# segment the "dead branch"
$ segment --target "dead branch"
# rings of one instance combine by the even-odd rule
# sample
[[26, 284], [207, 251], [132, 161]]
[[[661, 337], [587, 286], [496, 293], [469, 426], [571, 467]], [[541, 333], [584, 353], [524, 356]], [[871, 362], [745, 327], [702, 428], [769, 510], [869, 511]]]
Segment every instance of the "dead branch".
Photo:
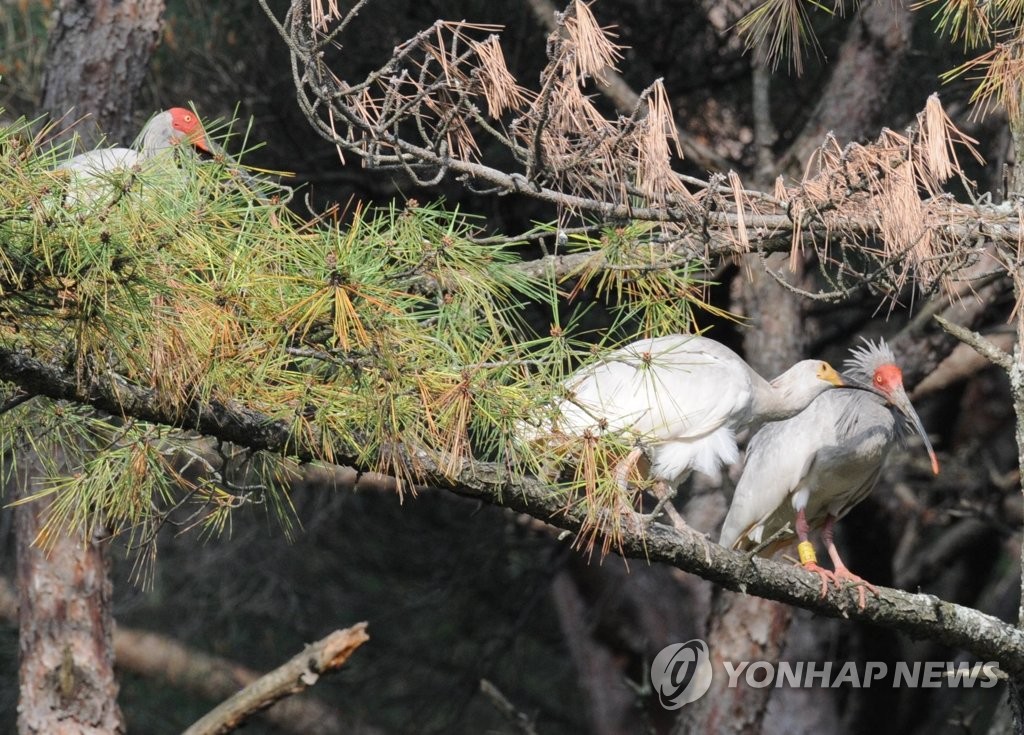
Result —
[[296, 694], [315, 684], [321, 676], [338, 670], [362, 643], [370, 639], [366, 632], [367, 623], [361, 622], [343, 630], [335, 631], [320, 641], [309, 645], [299, 654], [283, 665], [263, 676], [223, 703], [185, 730], [183, 735], [219, 735], [235, 730], [250, 716], [289, 696]]
[[[340, 67], [343, 57], [325, 51], [370, 3], [366, 0], [347, 13], [312, 22], [307, 1], [295, 0], [281, 19], [261, 0], [290, 54], [298, 102], [313, 129], [342, 153], [372, 167], [397, 170], [424, 184], [454, 177], [471, 188], [529, 197], [551, 204], [565, 230], [618, 225], [629, 220], [652, 223], [647, 239], [664, 250], [664, 263], [646, 261], [648, 267], [672, 267], [682, 258], [706, 263], [714, 256], [811, 249], [834, 294], [847, 295], [871, 278], [868, 287], [889, 294], [912, 281], [951, 290], [956, 273], [969, 265], [987, 239], [1015, 246], [1020, 228], [1014, 207], [958, 203], [941, 188], [947, 179], [961, 175], [956, 149], [974, 156], [973, 141], [954, 128], [934, 95], [906, 134], [885, 129], [874, 143], [842, 145], [831, 135], [813, 153], [799, 181], [778, 184], [772, 194], [742, 188], [737, 177], [702, 180], [673, 172], [673, 152], [683, 140], [668, 108], [668, 94], [658, 80], [636, 95], [628, 111], [611, 120], [601, 115], [588, 98], [589, 84], [607, 87], [620, 52], [583, 2], [572, 0], [563, 13], [537, 12], [555, 22], [538, 90], [521, 86], [505, 65], [495, 27], [440, 21], [397, 46], [390, 58], [360, 80], [347, 80]], [[484, 141], [504, 148], [514, 163], [495, 155]], [[534, 236], [507, 233], [505, 242]]]
[[935, 316], [936, 320], [943, 329], [993, 363], [1001, 367], [1009, 373], [1014, 369], [1014, 362], [1012, 356], [982, 335], [971, 331], [951, 322], [940, 316]]
[[[261, 678], [259, 672], [227, 659], [191, 648], [165, 636], [119, 625], [114, 632], [115, 661], [118, 668], [160, 681], [213, 701], [224, 700]], [[307, 696], [286, 699], [278, 702], [262, 713], [263, 717], [285, 732], [293, 732], [299, 735], [333, 735], [350, 731], [350, 723], [344, 722], [334, 708]], [[10, 580], [0, 577], [0, 619], [17, 625], [17, 594]]]
[[[614, 105], [621, 114], [630, 114], [635, 110], [640, 102], [640, 95], [615, 71], [610, 69], [605, 71], [603, 79], [596, 80], [597, 87]], [[675, 132], [686, 157], [693, 163], [703, 169], [712, 169], [724, 172], [730, 168], [730, 163], [711, 148], [689, 134], [677, 123]], [[528, 0], [528, 4], [536, 19], [543, 24], [549, 33], [558, 32], [558, 23], [556, 19], [558, 10], [550, 0]]]

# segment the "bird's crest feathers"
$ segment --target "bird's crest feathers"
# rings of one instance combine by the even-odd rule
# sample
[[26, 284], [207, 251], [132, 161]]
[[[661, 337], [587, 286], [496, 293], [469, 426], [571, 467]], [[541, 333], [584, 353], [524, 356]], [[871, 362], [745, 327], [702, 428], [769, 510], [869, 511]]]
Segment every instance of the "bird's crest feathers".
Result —
[[877, 369], [884, 365], [895, 365], [896, 359], [891, 349], [881, 337], [877, 343], [862, 337], [863, 345], [851, 348], [851, 357], [844, 361], [844, 373], [854, 380], [865, 385], [871, 385]]

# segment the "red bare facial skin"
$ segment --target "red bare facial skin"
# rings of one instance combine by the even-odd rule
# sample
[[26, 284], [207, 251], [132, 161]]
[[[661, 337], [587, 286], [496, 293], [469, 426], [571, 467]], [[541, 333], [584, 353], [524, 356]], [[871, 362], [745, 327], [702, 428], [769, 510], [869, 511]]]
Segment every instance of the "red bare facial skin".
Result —
[[925, 431], [904, 390], [901, 369], [894, 364], [888, 363], [880, 366], [875, 370], [873, 381], [874, 387], [879, 391], [889, 397], [890, 402], [900, 410], [908, 420], [912, 422], [924, 440], [930, 458], [932, 471], [937, 476], [940, 471], [938, 460], [929, 442]]
[[874, 377], [874, 383], [877, 388], [890, 395], [897, 389], [902, 387], [903, 383], [902, 376], [902, 371], [896, 365], [890, 364], [885, 364], [876, 369]]
[[206, 139], [205, 133], [197, 116], [189, 110], [179, 107], [169, 109], [172, 120], [173, 128], [185, 134], [185, 139], [197, 147], [209, 153], [213, 153]]

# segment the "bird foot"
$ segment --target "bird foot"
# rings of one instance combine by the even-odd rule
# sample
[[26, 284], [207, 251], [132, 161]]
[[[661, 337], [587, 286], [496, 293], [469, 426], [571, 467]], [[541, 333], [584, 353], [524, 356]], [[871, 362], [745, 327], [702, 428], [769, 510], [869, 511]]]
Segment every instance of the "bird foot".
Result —
[[842, 583], [856, 587], [858, 592], [858, 606], [860, 610], [864, 610], [866, 605], [866, 592], [869, 591], [876, 596], [880, 595], [878, 589], [873, 585], [858, 575], [852, 573], [849, 569], [844, 566], [837, 566], [833, 575], [837, 587]]
[[861, 611], [866, 607], [866, 592], [870, 591], [877, 596], [879, 594], [877, 588], [859, 576], [851, 572], [844, 566], [839, 566], [833, 572], [820, 566], [815, 562], [807, 562], [802, 565], [804, 569], [818, 575], [821, 580], [821, 597], [826, 597], [829, 584], [834, 585], [839, 591], [848, 586], [856, 586], [858, 593], [858, 606]]
[[[672, 497], [668, 493], [663, 494], [656, 492], [657, 502], [651, 513], [637, 513], [640, 519], [646, 526], [654, 522], [662, 513], [666, 513], [674, 523], [679, 515], [675, 508], [671, 503]], [[680, 522], [683, 519], [679, 518]]]
[[637, 513], [639, 521], [646, 527], [655, 522], [663, 512], [667, 516], [676, 530], [687, 532], [691, 530], [672, 502], [676, 491], [661, 481], [657, 481], [652, 489], [652, 494], [658, 499], [654, 509], [649, 513], [645, 514]]
[[810, 561], [802, 564], [803, 568], [808, 571], [818, 575], [821, 582], [821, 590], [820, 597], [825, 598], [828, 592], [828, 587], [830, 583], [835, 585], [838, 589], [840, 586], [833, 572], [820, 566], [815, 561]]

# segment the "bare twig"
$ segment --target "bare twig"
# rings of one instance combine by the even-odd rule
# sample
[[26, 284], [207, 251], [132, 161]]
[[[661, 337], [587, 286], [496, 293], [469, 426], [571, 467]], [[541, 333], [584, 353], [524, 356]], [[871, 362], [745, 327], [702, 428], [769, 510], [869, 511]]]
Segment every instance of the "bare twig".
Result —
[[989, 340], [980, 334], [964, 328], [951, 322], [936, 314], [935, 319], [944, 330], [975, 350], [980, 354], [1009, 373], [1013, 370], [1014, 362], [1012, 357]]
[[[650, 239], [676, 251], [669, 262], [688, 257], [701, 261], [754, 248], [767, 252], [813, 248], [822, 273], [842, 295], [866, 272], [879, 275], [892, 293], [914, 278], [928, 288], [951, 288], [951, 275], [973, 258], [986, 239], [1015, 245], [1020, 227], [1013, 205], [959, 204], [940, 190], [939, 183], [960, 175], [952, 145], [971, 151], [971, 140], [951, 127], [936, 98], [930, 99], [917, 125], [904, 134], [885, 129], [875, 143], [846, 145], [827, 135], [799, 181], [789, 186], [780, 181], [771, 195], [743, 188], [735, 176], [726, 188], [718, 175], [702, 180], [672, 171], [671, 142], [686, 141], [668, 111], [667, 94], [658, 80], [639, 94], [615, 97], [622, 114], [615, 120], [602, 116], [587, 97], [585, 83], [608, 84], [616, 48], [583, 4], [573, 1], [563, 13], [555, 13], [548, 0], [531, 0], [534, 10], [553, 31], [548, 42], [548, 62], [536, 91], [520, 86], [504, 64], [493, 28], [440, 21], [396, 47], [390, 59], [359, 81], [349, 82], [322, 55], [322, 31], [311, 28], [305, 3], [296, 0], [282, 21], [260, 0], [290, 52], [299, 104], [312, 127], [327, 141], [373, 167], [403, 170], [413, 181], [434, 182], [448, 176], [488, 193], [524, 195], [554, 206], [559, 224], [566, 228], [613, 226], [630, 220], [652, 223]], [[758, 143], [766, 155], [772, 138], [764, 79], [758, 78]], [[474, 141], [477, 134], [487, 134], [512, 155], [498, 159]], [[585, 71], [577, 67], [583, 57], [595, 59]], [[501, 239], [512, 242], [523, 236], [510, 233]], [[354, 16], [349, 14], [337, 22], [350, 24]]]
[[316, 683], [322, 675], [334, 672], [342, 666], [360, 645], [368, 640], [365, 621], [343, 630], [335, 631], [318, 642], [308, 645], [303, 651], [281, 666], [260, 678], [217, 707], [184, 731], [183, 735], [219, 735], [233, 731], [253, 714], [287, 697], [303, 691]]
[[525, 735], [538, 735], [531, 718], [515, 707], [493, 683], [486, 679], [482, 679], [480, 683], [480, 689], [482, 693], [503, 716], [521, 732]]

